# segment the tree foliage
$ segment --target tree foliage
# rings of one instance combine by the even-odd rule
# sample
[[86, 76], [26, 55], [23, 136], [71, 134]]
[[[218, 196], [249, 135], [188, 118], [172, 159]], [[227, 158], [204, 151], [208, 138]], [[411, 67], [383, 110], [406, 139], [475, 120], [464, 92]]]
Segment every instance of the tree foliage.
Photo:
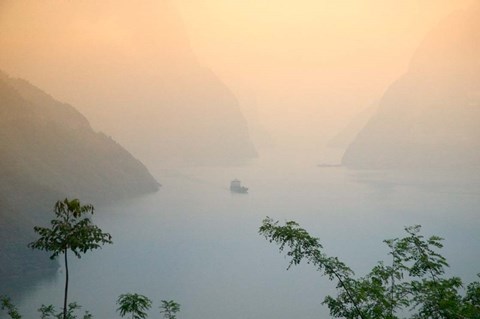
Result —
[[11, 319], [21, 319], [22, 317], [19, 313], [17, 308], [16, 307], [11, 301], [9, 297], [5, 296], [0, 296], [0, 309], [3, 310], [7, 310], [7, 313]]
[[29, 244], [30, 248], [48, 251], [53, 254], [49, 257], [53, 259], [59, 255], [64, 253], [68, 250], [72, 251], [80, 259], [82, 254], [90, 250], [98, 249], [105, 243], [111, 244], [112, 242], [110, 234], [102, 232], [100, 228], [92, 223], [90, 216], [94, 214], [94, 208], [91, 204], [82, 205], [78, 199], [69, 200], [65, 199], [62, 201], [57, 201], [54, 207], [55, 219], [51, 220], [51, 227], [47, 228], [38, 226], [34, 227], [34, 231], [41, 236], [39, 239]]
[[[147, 311], [152, 307], [152, 301], [146, 296], [134, 293], [127, 293], [119, 296], [116, 304], [120, 306], [117, 309], [121, 317], [125, 317], [126, 315], [130, 315], [132, 319], [146, 319], [148, 315]], [[176, 315], [180, 310], [180, 304], [172, 300], [161, 300], [160, 313], [162, 313], [165, 319], [176, 319]], [[7, 296], [0, 296], [0, 310], [6, 310], [7, 314], [10, 319], [21, 319], [22, 317], [16, 307]], [[41, 319], [61, 319], [65, 316], [63, 311], [57, 312], [56, 308], [52, 305], [45, 305], [43, 304], [38, 310]], [[93, 315], [87, 311], [84, 312], [83, 316], [79, 317], [78, 312], [82, 307], [75, 302], [73, 302], [68, 304], [66, 315], [66, 319], [75, 319], [79, 318], [84, 319], [92, 319]]]
[[[57, 312], [54, 306], [52, 305], [43, 305], [37, 310], [39, 311], [41, 315], [41, 319], [59, 319], [63, 318], [63, 311]], [[75, 319], [77, 318], [76, 311], [80, 309], [82, 307], [75, 302], [73, 302], [68, 304], [67, 313], [67, 319]], [[85, 319], [91, 319], [94, 317], [87, 311], [85, 311], [84, 315], [80, 318]]]
[[176, 319], [176, 313], [180, 311], [180, 304], [172, 300], [166, 301], [168, 300], [161, 300], [160, 313], [162, 313], [165, 319]]
[[312, 265], [320, 272], [331, 280], [336, 282], [337, 296], [327, 296], [322, 303], [328, 306], [332, 317], [352, 319], [395, 319], [406, 316], [416, 319], [426, 318], [433, 319], [469, 318], [480, 319], [480, 282], [474, 282], [468, 285], [464, 292], [462, 280], [457, 277], [445, 278], [445, 269], [448, 265], [447, 261], [438, 251], [443, 247], [442, 243], [443, 239], [437, 236], [426, 238], [420, 233], [421, 226], [405, 227], [407, 237], [384, 240], [389, 249], [390, 262], [380, 262], [364, 277], [355, 278], [354, 271], [336, 257], [330, 257], [325, 254], [318, 238], [312, 236], [294, 221], [289, 221], [282, 225], [267, 216], [258, 232], [272, 243], [279, 244], [279, 251], [285, 251], [290, 260], [288, 268], [298, 264], [303, 260]]
[[120, 307], [116, 309], [120, 314], [123, 317], [130, 313], [132, 319], [144, 319], [148, 316], [147, 311], [151, 308], [152, 304], [151, 300], [145, 296], [135, 293], [126, 293], [128, 294], [123, 294], [118, 297], [117, 303]]
[[[103, 232], [100, 228], [93, 224], [89, 216], [94, 214], [94, 207], [90, 205], [82, 205], [78, 199], [70, 200], [66, 199], [62, 201], [57, 201], [54, 208], [56, 218], [51, 221], [51, 228], [39, 227], [34, 227], [35, 232], [39, 234], [41, 238], [27, 245], [33, 249], [45, 250], [52, 253], [49, 258], [53, 259], [64, 253], [66, 274], [64, 305], [62, 312], [57, 312], [53, 305], [43, 305], [38, 309], [41, 319], [78, 319], [77, 311], [82, 307], [74, 302], [67, 305], [68, 285], [68, 266], [67, 251], [71, 251], [79, 258], [88, 251], [100, 248], [102, 244], [112, 243], [111, 235]], [[127, 293], [119, 296], [117, 300], [117, 310], [122, 317], [130, 313], [132, 319], [144, 319], [148, 317], [147, 311], [152, 307], [152, 301], [145, 296], [134, 293]], [[165, 319], [176, 319], [176, 313], [180, 311], [180, 304], [172, 300], [162, 300], [161, 311]], [[22, 317], [15, 306], [7, 296], [0, 296], [0, 310], [6, 310], [8, 316], [12, 319], [21, 319]], [[92, 316], [87, 310], [81, 318], [86, 319], [92, 319]]]
[[112, 244], [112, 238], [110, 234], [104, 232], [97, 226], [93, 224], [90, 217], [94, 212], [94, 208], [91, 204], [82, 205], [78, 199], [68, 200], [67, 198], [62, 201], [57, 201], [54, 207], [55, 219], [51, 220], [51, 227], [47, 228], [38, 226], [34, 227], [34, 231], [41, 237], [28, 245], [30, 248], [35, 249], [44, 250], [52, 253], [50, 257], [52, 260], [59, 255], [64, 253], [65, 271], [66, 277], [65, 284], [63, 314], [63, 319], [67, 319], [69, 309], [67, 307], [69, 277], [68, 260], [68, 251], [72, 251], [76, 257], [81, 258], [81, 254], [91, 250], [98, 249], [104, 244]]

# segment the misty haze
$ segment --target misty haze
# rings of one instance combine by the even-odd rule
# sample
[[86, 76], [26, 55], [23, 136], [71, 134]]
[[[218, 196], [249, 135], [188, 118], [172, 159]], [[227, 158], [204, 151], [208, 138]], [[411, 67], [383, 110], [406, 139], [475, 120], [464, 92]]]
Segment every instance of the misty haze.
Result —
[[[0, 295], [4, 307], [8, 298], [24, 318], [40, 318], [39, 306], [52, 304], [61, 318], [67, 274], [68, 301], [82, 305], [77, 318], [86, 310], [96, 318], [120, 318], [121, 294], [138, 293], [152, 300], [144, 316], [175, 319], [159, 313], [162, 300], [181, 304], [175, 318], [402, 318], [424, 308], [418, 318], [479, 318], [480, 227], [480, 2], [467, 0], [345, 1], [230, 1], [142, 0], [70, 1], [0, 0]], [[81, 259], [70, 252], [65, 265], [67, 245], [53, 261], [51, 249], [29, 249], [40, 236], [35, 226], [50, 227], [56, 201], [67, 198], [94, 205], [93, 223], [112, 236], [113, 244], [81, 252]], [[443, 237], [441, 252], [450, 267], [434, 256], [422, 265], [428, 251], [403, 260], [394, 253], [382, 240], [406, 237], [405, 227], [421, 225], [421, 235]], [[309, 255], [307, 245], [287, 256], [297, 233], [286, 222], [293, 221], [320, 240], [322, 255]], [[399, 264], [420, 261], [406, 275], [378, 275], [377, 262], [385, 261], [385, 271], [408, 271]], [[422, 299], [409, 299], [407, 308], [394, 298], [394, 288]], [[289, 232], [284, 252], [279, 252], [281, 233], [267, 232], [285, 225]], [[332, 260], [321, 256], [336, 256], [356, 273], [350, 273]], [[287, 269], [291, 258], [300, 252], [304, 261]], [[446, 285], [459, 294], [455, 298], [444, 292]], [[416, 276], [432, 276], [410, 286]], [[15, 318], [5, 310], [0, 310], [0, 318]], [[340, 303], [322, 303], [328, 295]], [[378, 288], [378, 277], [388, 289]], [[86, 240], [80, 232], [75, 243]]]

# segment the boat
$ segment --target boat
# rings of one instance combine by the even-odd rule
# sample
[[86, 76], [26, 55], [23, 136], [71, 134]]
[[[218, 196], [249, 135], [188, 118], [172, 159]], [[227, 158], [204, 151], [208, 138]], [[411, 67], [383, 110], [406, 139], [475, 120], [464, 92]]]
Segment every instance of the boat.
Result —
[[233, 179], [230, 184], [230, 188], [231, 192], [238, 193], [242, 193], [244, 194], [248, 192], [248, 188], [241, 185], [241, 182], [237, 179]]

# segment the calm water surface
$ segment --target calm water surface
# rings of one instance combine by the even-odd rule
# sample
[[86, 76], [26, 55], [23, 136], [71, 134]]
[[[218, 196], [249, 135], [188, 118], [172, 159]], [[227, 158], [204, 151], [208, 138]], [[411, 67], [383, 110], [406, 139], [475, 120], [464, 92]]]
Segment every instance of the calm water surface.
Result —
[[[331, 283], [306, 265], [286, 271], [287, 260], [257, 232], [265, 215], [282, 221], [294, 219], [320, 239], [328, 253], [339, 256], [361, 276], [388, 253], [381, 240], [403, 235], [403, 226], [421, 224], [426, 235], [438, 234], [446, 238], [444, 253], [450, 260], [451, 272], [471, 281], [480, 270], [480, 221], [478, 209], [480, 202], [480, 183], [478, 178], [451, 172], [406, 175], [381, 172], [357, 172], [339, 167], [317, 167], [315, 159], [286, 157], [282, 154], [271, 154], [243, 167], [189, 168], [152, 170], [164, 187], [157, 193], [107, 207], [97, 207], [95, 222], [113, 235], [114, 244], [87, 255], [78, 261], [72, 258], [70, 300], [75, 300], [99, 318], [116, 318], [116, 298], [124, 292], [136, 292], [149, 296], [154, 302], [152, 317], [159, 317], [158, 308], [162, 299], [174, 299], [183, 306], [178, 317], [187, 319], [306, 318], [326, 317], [328, 311], [320, 304], [325, 295], [334, 291]], [[56, 277], [34, 285], [18, 302], [26, 318], [39, 317], [34, 313], [41, 303], [61, 305], [65, 273], [60, 269]], [[232, 178], [238, 178], [251, 189], [247, 195], [231, 194], [228, 187]]]

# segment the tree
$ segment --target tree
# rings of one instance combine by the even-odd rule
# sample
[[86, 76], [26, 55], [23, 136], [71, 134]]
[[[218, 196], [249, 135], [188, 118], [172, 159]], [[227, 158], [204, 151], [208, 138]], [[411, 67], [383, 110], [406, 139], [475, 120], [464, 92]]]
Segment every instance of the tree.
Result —
[[19, 314], [18, 310], [8, 297], [4, 296], [0, 296], [0, 309], [3, 310], [7, 310], [7, 313], [11, 319], [20, 319], [23, 317]]
[[38, 227], [34, 227], [34, 231], [41, 236], [39, 239], [29, 244], [29, 248], [43, 250], [53, 253], [49, 258], [53, 259], [64, 253], [65, 273], [65, 283], [63, 313], [63, 319], [67, 319], [68, 315], [67, 301], [68, 297], [69, 274], [68, 263], [68, 250], [72, 251], [76, 257], [81, 258], [81, 254], [85, 254], [89, 250], [100, 249], [102, 244], [112, 244], [111, 235], [107, 233], [103, 233], [101, 229], [93, 224], [89, 216], [94, 214], [94, 208], [91, 204], [82, 205], [78, 199], [68, 200], [67, 198], [62, 201], [57, 201], [54, 207], [55, 219], [51, 220], [51, 228]]
[[413, 319], [436, 319], [467, 318], [480, 319], [480, 282], [473, 282], [467, 286], [466, 293], [462, 294], [463, 283], [459, 277], [445, 278], [445, 269], [448, 265], [446, 259], [436, 251], [442, 248], [442, 238], [435, 236], [427, 238], [420, 234], [421, 226], [406, 227], [407, 237], [384, 240], [389, 249], [390, 262], [380, 262], [364, 277], [354, 278], [354, 272], [336, 257], [327, 256], [323, 251], [319, 239], [312, 236], [293, 221], [288, 221], [283, 226], [267, 216], [258, 232], [271, 242], [278, 244], [280, 252], [286, 250], [286, 255], [291, 258], [288, 268], [298, 264], [303, 260], [317, 268], [323, 275], [336, 282], [338, 293], [336, 297], [328, 296], [323, 301], [328, 307], [333, 317], [353, 319], [395, 319], [402, 315], [410, 314]]
[[126, 293], [128, 294], [123, 294], [118, 297], [117, 304], [121, 306], [117, 310], [123, 318], [127, 314], [131, 314], [131, 319], [144, 319], [148, 316], [147, 311], [151, 308], [152, 304], [151, 300], [145, 296], [134, 293]]
[[161, 311], [159, 312], [162, 313], [165, 319], [176, 319], [176, 313], [180, 311], [180, 304], [176, 302], [173, 300], [168, 301], [164, 300], [161, 300], [162, 305], [160, 307]]
[[[58, 313], [56, 313], [56, 308], [52, 305], [43, 305], [37, 310], [39, 311], [41, 315], [41, 319], [60, 319], [64, 316], [63, 311]], [[74, 319], [78, 318], [75, 312], [76, 311], [82, 308], [82, 307], [75, 302], [73, 302], [68, 304], [67, 317], [67, 319]], [[84, 315], [80, 318], [85, 319], [91, 319], [94, 317], [87, 311], [85, 311]]]

